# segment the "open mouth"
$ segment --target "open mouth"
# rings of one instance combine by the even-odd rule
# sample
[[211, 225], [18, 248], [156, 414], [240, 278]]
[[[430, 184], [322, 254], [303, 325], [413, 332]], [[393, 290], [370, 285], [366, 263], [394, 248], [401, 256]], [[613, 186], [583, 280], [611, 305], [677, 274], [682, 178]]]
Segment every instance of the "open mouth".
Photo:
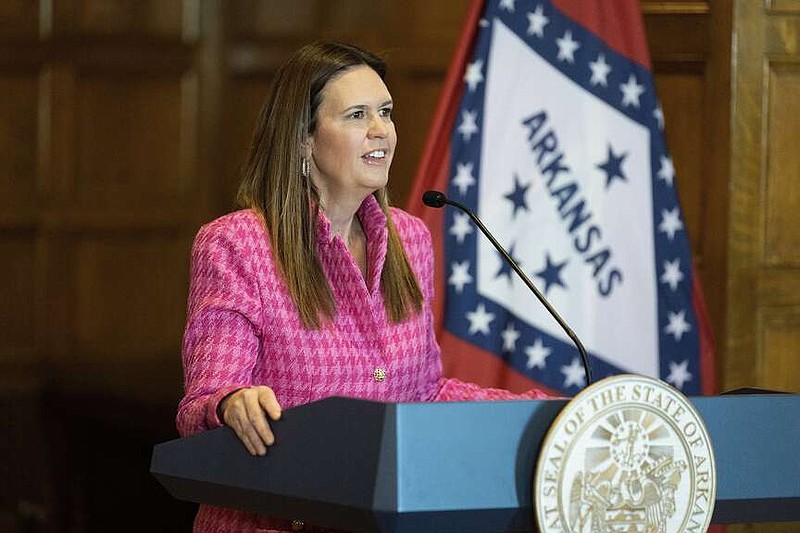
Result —
[[387, 156], [387, 151], [383, 149], [377, 149], [379, 150], [374, 150], [362, 156], [362, 159], [370, 163], [379, 163], [385, 161]]

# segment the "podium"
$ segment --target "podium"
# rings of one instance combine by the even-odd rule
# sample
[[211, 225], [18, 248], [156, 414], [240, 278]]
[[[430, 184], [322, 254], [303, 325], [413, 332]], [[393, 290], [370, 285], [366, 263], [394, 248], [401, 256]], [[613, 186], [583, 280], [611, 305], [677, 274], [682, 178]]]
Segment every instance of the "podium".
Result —
[[[567, 400], [390, 404], [334, 397], [284, 411], [282, 420], [272, 425], [277, 441], [264, 457], [251, 457], [230, 428], [221, 428], [155, 446], [150, 471], [175, 498], [234, 508], [354, 531], [417, 532], [430, 531], [532, 531], [532, 478], [540, 445], [550, 425]], [[800, 520], [800, 395], [756, 395], [691, 398], [706, 423], [715, 453], [717, 469], [717, 496], [713, 523]]]

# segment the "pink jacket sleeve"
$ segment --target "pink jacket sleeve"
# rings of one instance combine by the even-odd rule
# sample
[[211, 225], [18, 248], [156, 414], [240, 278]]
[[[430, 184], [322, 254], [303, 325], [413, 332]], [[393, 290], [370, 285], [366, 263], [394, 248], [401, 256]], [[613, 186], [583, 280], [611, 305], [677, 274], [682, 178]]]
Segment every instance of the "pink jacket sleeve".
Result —
[[252, 254], [247, 252], [247, 238], [237, 233], [235, 225], [213, 223], [202, 228], [196, 237], [192, 252], [190, 288], [187, 309], [187, 323], [184, 335], [182, 351], [185, 386], [185, 395], [179, 404], [176, 422], [179, 433], [184, 436], [220, 426], [216, 411], [218, 403], [228, 394], [240, 388], [249, 386], [259, 347], [258, 329], [261, 313], [261, 302], [255, 277], [256, 268], [252, 268]]
[[459, 380], [450, 378], [442, 378], [440, 382], [440, 387], [431, 401], [456, 401], [505, 400], [548, 399], [552, 397], [538, 389], [533, 388], [521, 394], [516, 394], [503, 389], [489, 388], [485, 388], [475, 384], [463, 382]]

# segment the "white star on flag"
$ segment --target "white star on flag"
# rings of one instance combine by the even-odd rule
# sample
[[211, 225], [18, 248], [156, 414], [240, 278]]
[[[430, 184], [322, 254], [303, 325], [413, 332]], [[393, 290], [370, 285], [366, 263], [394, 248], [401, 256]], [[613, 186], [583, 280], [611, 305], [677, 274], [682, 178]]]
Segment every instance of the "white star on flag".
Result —
[[477, 112], [464, 110], [462, 113], [462, 121], [456, 130], [462, 135], [463, 141], [468, 143], [474, 133], [478, 132], [477, 119]]
[[465, 213], [454, 213], [453, 225], [449, 228], [449, 233], [455, 236], [459, 244], [463, 244], [466, 235], [472, 233], [473, 229], [469, 217]]
[[680, 341], [684, 333], [685, 333], [691, 330], [691, 326], [685, 321], [685, 311], [681, 311], [677, 313], [668, 312], [668, 316], [669, 324], [664, 328], [665, 333], [672, 334], [677, 343]]
[[664, 272], [660, 278], [661, 282], [669, 285], [672, 291], [675, 291], [680, 281], [684, 280], [684, 276], [680, 268], [680, 258], [677, 258], [673, 261], [664, 261]]
[[659, 178], [663, 180], [671, 187], [673, 186], [673, 182], [675, 174], [674, 166], [670, 157], [666, 156], [661, 156], [660, 159], [661, 166], [657, 174]]
[[564, 387], [565, 389], [573, 385], [579, 387], [583, 387], [585, 382], [585, 372], [582, 365], [578, 359], [579, 358], [574, 358], [569, 366], [562, 366], [561, 371], [565, 376]]
[[507, 352], [511, 352], [515, 351], [516, 340], [517, 341], [521, 335], [519, 331], [515, 329], [513, 323], [509, 322], [505, 330], [501, 332], [501, 336], [503, 340], [503, 350]]
[[556, 40], [559, 50], [557, 58], [560, 62], [565, 60], [570, 63], [574, 63], [574, 52], [580, 47], [580, 43], [572, 39], [572, 34], [570, 30], [566, 30], [564, 36]]
[[470, 261], [465, 261], [463, 262], [453, 262], [451, 265], [451, 275], [448, 279], [448, 284], [453, 285], [458, 293], [462, 293], [465, 285], [470, 283], [474, 280], [469, 273]]
[[461, 195], [465, 195], [470, 186], [474, 185], [476, 181], [472, 175], [473, 167], [473, 163], [470, 162], [465, 164], [458, 163], [456, 176], [453, 179], [453, 184], [458, 188]]
[[607, 86], [607, 77], [611, 70], [611, 67], [606, 62], [603, 54], [599, 54], [597, 60], [590, 63], [590, 68], [592, 72], [591, 80], [590, 81], [591, 85], [595, 85], [599, 84], [605, 87]]
[[666, 381], [673, 384], [678, 389], [683, 389], [685, 383], [692, 380], [693, 376], [688, 370], [688, 360], [685, 360], [679, 364], [672, 362], [669, 363], [670, 373], [666, 379]]
[[676, 207], [671, 210], [662, 210], [662, 220], [658, 227], [661, 232], [667, 233], [669, 240], [672, 241], [677, 231], [681, 230], [683, 228], [683, 224], [680, 219], [679, 207]]
[[529, 25], [527, 32], [528, 35], [535, 35], [541, 38], [544, 36], [544, 28], [549, 22], [549, 17], [544, 16], [541, 4], [539, 4], [533, 12], [527, 14]]
[[477, 60], [474, 62], [469, 64], [464, 75], [464, 80], [467, 84], [470, 92], [474, 92], [477, 87], [484, 79], [482, 72], [483, 64], [483, 60]]
[[663, 112], [660, 106], [653, 111], [653, 116], [656, 120], [658, 124], [660, 130], [664, 130], [664, 117]]
[[546, 363], [546, 359], [551, 353], [551, 349], [544, 346], [542, 342], [541, 338], [537, 338], [533, 345], [526, 348], [525, 353], [528, 358], [526, 365], [529, 369], [535, 368], [545, 369]]
[[622, 104], [623, 108], [632, 105], [637, 108], [640, 106], [639, 97], [643, 94], [645, 89], [643, 85], [639, 85], [634, 74], [630, 74], [627, 83], [619, 85], [623, 95]]
[[479, 332], [485, 335], [490, 335], [490, 330], [489, 325], [494, 320], [495, 315], [487, 312], [483, 303], [480, 303], [477, 307], [475, 311], [466, 313], [466, 317], [470, 323], [469, 328], [469, 334], [473, 335]]
[[515, 0], [500, 0], [499, 8], [500, 6], [500, 8], [513, 13], [515, 10]]

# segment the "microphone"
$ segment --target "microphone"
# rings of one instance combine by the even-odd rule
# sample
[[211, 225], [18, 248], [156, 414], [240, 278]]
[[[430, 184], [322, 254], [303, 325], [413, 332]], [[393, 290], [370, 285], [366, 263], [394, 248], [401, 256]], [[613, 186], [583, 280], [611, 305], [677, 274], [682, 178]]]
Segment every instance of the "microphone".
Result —
[[578, 337], [550, 303], [546, 299], [516, 262], [500, 244], [473, 211], [466, 206], [457, 201], [448, 199], [444, 193], [434, 190], [427, 190], [422, 197], [422, 201], [427, 207], [440, 208], [447, 204], [452, 205], [467, 214], [489, 240], [546, 309], [577, 347], [584, 369], [588, 386], [593, 383], [589, 361], [584, 347]]

